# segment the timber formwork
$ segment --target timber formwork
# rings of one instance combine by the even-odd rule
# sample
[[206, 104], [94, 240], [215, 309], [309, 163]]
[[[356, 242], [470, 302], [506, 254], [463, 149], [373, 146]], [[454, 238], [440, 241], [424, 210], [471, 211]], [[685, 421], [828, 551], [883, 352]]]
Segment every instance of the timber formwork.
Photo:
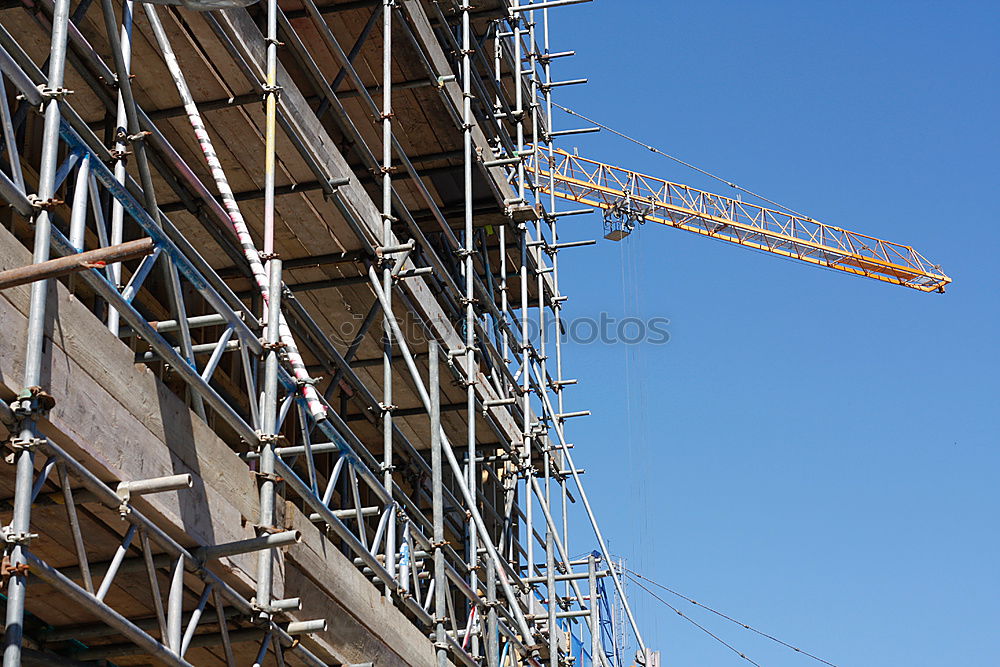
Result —
[[579, 503], [597, 528], [563, 429], [568, 419], [587, 414], [573, 403], [561, 363], [559, 262], [558, 212], [536, 189], [523, 163], [534, 151], [552, 151], [551, 90], [577, 81], [552, 79], [553, 62], [568, 54], [549, 49], [549, 13], [576, 0], [534, 3], [397, 0], [273, 0], [227, 9], [100, 0], [7, 0], [0, 11], [0, 109], [3, 128], [0, 183], [0, 431], [9, 465], [0, 479], [3, 519], [4, 664], [374, 664], [453, 665], [580, 664], [573, 634], [600, 665], [598, 579], [606, 576], [622, 591], [598, 530], [574, 548], [602, 550], [575, 560], [568, 528], [570, 503]]

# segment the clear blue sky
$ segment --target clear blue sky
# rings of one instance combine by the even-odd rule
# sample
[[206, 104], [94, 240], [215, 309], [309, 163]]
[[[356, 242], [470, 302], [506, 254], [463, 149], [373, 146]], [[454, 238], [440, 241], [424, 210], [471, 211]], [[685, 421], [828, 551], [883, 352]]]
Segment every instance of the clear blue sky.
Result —
[[[576, 57], [557, 61], [556, 78], [589, 77], [590, 84], [558, 89], [556, 100], [831, 224], [912, 245], [955, 279], [946, 295], [924, 294], [772, 257], [673, 230], [648, 226], [624, 245], [609, 242], [560, 254], [568, 316], [663, 316], [671, 319], [669, 345], [632, 348], [597, 344], [566, 347], [566, 367], [581, 383], [567, 391], [567, 410], [591, 409], [595, 416], [571, 422], [570, 437], [611, 546], [647, 575], [840, 665], [1000, 665], [998, 494], [998, 278], [993, 264], [1000, 253], [997, 204], [1000, 79], [1000, 7], [994, 2], [678, 2], [600, 0], [554, 11], [553, 51], [576, 49]], [[632, 587], [643, 630], [668, 665], [749, 665]], [[561, 145], [597, 159], [713, 190], [724, 187], [604, 133], [564, 138]], [[818, 664], [681, 602], [681, 608], [766, 667]], [[563, 239], [600, 238], [599, 217], [564, 218]], [[580, 554], [592, 547], [580, 522], [572, 550]], [[563, 117], [558, 128], [578, 127], [580, 121]]]

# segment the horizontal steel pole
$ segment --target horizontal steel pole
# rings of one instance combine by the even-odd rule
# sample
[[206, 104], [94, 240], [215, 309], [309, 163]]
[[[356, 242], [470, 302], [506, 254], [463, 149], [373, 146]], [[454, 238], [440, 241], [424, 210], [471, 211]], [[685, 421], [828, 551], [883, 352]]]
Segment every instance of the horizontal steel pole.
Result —
[[151, 254], [156, 247], [152, 238], [144, 238], [108, 247], [100, 248], [0, 272], [0, 290], [78, 272], [112, 263], [122, 262]]
[[[358, 513], [358, 509], [348, 509], [332, 510], [334, 515], [341, 519], [354, 519]], [[359, 511], [364, 517], [381, 515], [382, 510], [377, 507], [364, 507]], [[308, 518], [314, 523], [321, 522], [326, 521], [319, 513], [311, 513]]]
[[270, 607], [275, 610], [292, 611], [300, 611], [302, 606], [301, 599], [297, 597], [293, 598], [289, 598], [272, 601]]
[[[275, 196], [280, 196], [296, 194], [323, 189], [324, 184], [317, 181], [307, 181], [309, 182], [299, 183], [282, 186], [275, 188]], [[184, 212], [188, 211], [188, 203], [182, 200], [181, 201], [169, 202], [159, 206], [164, 213]], [[246, 192], [234, 193], [233, 198], [238, 202], [251, 201], [264, 198], [261, 190], [252, 190]], [[260, 94], [254, 96], [258, 103], [260, 100]]]
[[[195, 316], [187, 318], [187, 324], [189, 329], [201, 328], [211, 326], [226, 324], [228, 321], [222, 314], [205, 315]], [[175, 331], [179, 329], [179, 322], [176, 320], [164, 320], [162, 321], [151, 321], [150, 324], [155, 330], [162, 333]]]
[[546, 1], [510, 7], [508, 8], [511, 14], [518, 12], [531, 11], [539, 9], [545, 9], [576, 4], [581, 4], [592, 0], [548, 0]]
[[585, 78], [580, 79], [568, 80], [558, 81], [540, 84], [542, 88], [551, 88], [572, 85], [586, 84], [589, 80]]
[[592, 240], [584, 240], [552, 244], [548, 246], [550, 250], [557, 250], [567, 248], [582, 247], [596, 244], [596, 240], [590, 239]]
[[[283, 447], [275, 447], [274, 451], [277, 456], [297, 456], [305, 453], [307, 448], [303, 445]], [[314, 454], [327, 453], [340, 451], [341, 447], [335, 443], [313, 443], [308, 449]], [[256, 460], [260, 458], [259, 452], [246, 452], [238, 455], [245, 460]]]
[[518, 164], [523, 161], [523, 157], [514, 157], [510, 158], [503, 158], [492, 160], [484, 161], [482, 166], [489, 168], [499, 166]]
[[327, 623], [326, 619], [315, 619], [311, 620], [290, 622], [286, 627], [286, 631], [290, 635], [305, 634], [323, 632], [327, 631]]
[[549, 137], [556, 137], [600, 132], [601, 128], [594, 126], [596, 127], [591, 127], [554, 131], [549, 134]]
[[[214, 353], [218, 347], [218, 343], [206, 343], [191, 346], [190, 350], [193, 355], [202, 355]], [[136, 363], [149, 362], [161, 359], [160, 355], [154, 351], [148, 350], [136, 354], [135, 359]], [[227, 352], [240, 349], [241, 343], [238, 341], [230, 340], [225, 343], [223, 351]], [[174, 347], [173, 350], [179, 355], [183, 353], [180, 347]]]
[[203, 547], [197, 550], [195, 554], [205, 560], [209, 560], [229, 556], [254, 552], [272, 548], [287, 546], [297, 543], [301, 540], [301, 532], [296, 530], [289, 530], [278, 533], [272, 533], [259, 537], [222, 544]]
[[[585, 579], [589, 577], [589, 572], [582, 572], [580, 573], [558, 574], [554, 576], [554, 581], [567, 581], [572, 580]], [[534, 583], [543, 583], [549, 580], [547, 576], [523, 577], [522, 582], [527, 584]], [[597, 572], [595, 576], [599, 577], [610, 576], [610, 570], [602, 570]]]
[[[558, 618], [572, 618], [589, 616], [591, 610], [587, 609], [582, 609], [578, 610], [566, 611], [560, 612], [556, 612], [555, 617]], [[549, 617], [547, 613], [543, 614], [528, 615], [527, 617], [531, 620], [543, 620]]]
[[191, 474], [174, 475], [121, 483], [117, 487], [117, 491], [121, 496], [124, 492], [131, 496], [150, 494], [180, 489], [191, 488], [193, 484], [193, 478]]
[[584, 209], [576, 209], [564, 211], [558, 211], [549, 213], [549, 217], [557, 218], [559, 217], [589, 214], [596, 211], [592, 208], [586, 208]]
[[354, 285], [363, 284], [368, 281], [365, 276], [349, 276], [347, 277], [326, 279], [308, 282], [293, 284], [287, 284], [286, 287], [294, 293], [324, 289], [335, 288]]

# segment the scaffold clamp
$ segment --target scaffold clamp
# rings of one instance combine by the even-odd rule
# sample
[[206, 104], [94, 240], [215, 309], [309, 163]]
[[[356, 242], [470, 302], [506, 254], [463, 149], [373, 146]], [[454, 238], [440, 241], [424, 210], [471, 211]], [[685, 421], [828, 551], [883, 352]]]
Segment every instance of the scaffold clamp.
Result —
[[[18, 437], [10, 440], [10, 446], [14, 453], [25, 451], [33, 451], [47, 443], [46, 438], [38, 438], [34, 437], [30, 438], [24, 438]], [[13, 463], [13, 457], [8, 459], [8, 463]]]
[[15, 415], [22, 417], [26, 417], [36, 414], [42, 414], [46, 413], [52, 409], [56, 402], [53, 397], [38, 386], [32, 386], [23, 389], [17, 396], [15, 401], [10, 406]]
[[65, 203], [63, 200], [53, 197], [46, 199], [40, 199], [37, 195], [31, 194], [27, 196], [27, 198], [30, 204], [34, 209], [47, 211]]
[[267, 433], [263, 431], [259, 430], [255, 432], [258, 439], [261, 444], [270, 443], [276, 443], [279, 439], [279, 435], [275, 433]]
[[312, 377], [307, 376], [302, 378], [296, 378], [296, 383], [297, 387], [301, 389], [307, 386], [314, 386], [324, 378], [322, 376]]
[[15, 531], [12, 526], [8, 525], [0, 529], [0, 535], [6, 543], [11, 544], [24, 546], [28, 545], [30, 541], [37, 538], [38, 534], [25, 531]]
[[12, 565], [8, 556], [4, 556], [0, 564], [0, 588], [2, 588], [12, 576], [27, 576], [30, 571], [30, 566], [26, 563], [21, 563], [16, 566]]
[[54, 88], [44, 85], [39, 85], [39, 92], [42, 98], [46, 100], [61, 99], [74, 93], [74, 91], [63, 87]]

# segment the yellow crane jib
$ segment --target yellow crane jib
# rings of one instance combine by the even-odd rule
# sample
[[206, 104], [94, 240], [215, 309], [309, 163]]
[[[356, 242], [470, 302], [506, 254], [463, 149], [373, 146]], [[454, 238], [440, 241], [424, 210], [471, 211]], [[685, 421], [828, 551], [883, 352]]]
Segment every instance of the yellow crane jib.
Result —
[[821, 223], [806, 217], [749, 203], [587, 159], [555, 149], [550, 157], [545, 151], [534, 151], [526, 163], [526, 169], [534, 174], [537, 191], [602, 209], [605, 217], [606, 239], [620, 240], [629, 234], [637, 224], [650, 221], [806, 262], [926, 292], [942, 292], [951, 279], [910, 246], [898, 244]]

